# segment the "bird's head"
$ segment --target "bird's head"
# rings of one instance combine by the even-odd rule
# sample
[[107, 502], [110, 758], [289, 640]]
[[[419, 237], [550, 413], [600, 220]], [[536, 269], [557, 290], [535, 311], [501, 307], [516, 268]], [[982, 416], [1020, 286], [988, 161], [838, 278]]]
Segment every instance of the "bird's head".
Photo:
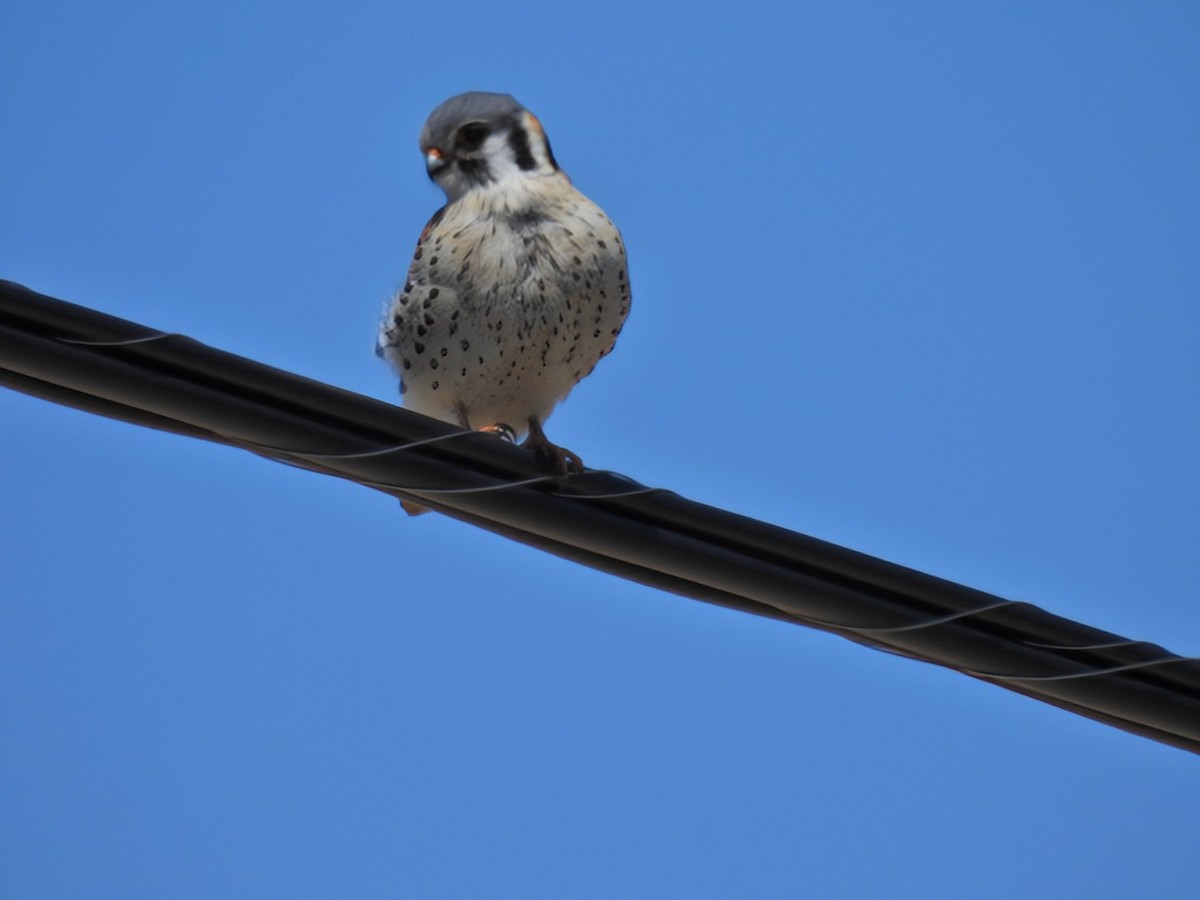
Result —
[[539, 121], [509, 94], [471, 92], [458, 95], [444, 102], [431, 113], [421, 133], [420, 144], [430, 178], [443, 189], [449, 201], [453, 202], [473, 190], [502, 184], [510, 180], [555, 173], [559, 171], [548, 141]]

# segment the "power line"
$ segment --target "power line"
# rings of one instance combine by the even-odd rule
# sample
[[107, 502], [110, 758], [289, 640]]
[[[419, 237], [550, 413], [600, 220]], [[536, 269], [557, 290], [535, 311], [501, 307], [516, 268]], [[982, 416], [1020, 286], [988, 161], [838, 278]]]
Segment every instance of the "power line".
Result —
[[182, 335], [166, 334], [0, 281], [0, 384], [43, 399], [136, 424], [244, 449], [264, 457], [371, 487], [585, 565], [683, 596], [834, 633], [866, 645], [950, 668], [1107, 724], [1184, 749], [1200, 753], [1200, 660], [1179, 657], [1154, 644], [1123, 638], [1049, 613], [1029, 603], [1011, 601], [638, 483], [617, 473], [592, 471], [562, 479], [548, 474], [525, 449], [206, 346]]

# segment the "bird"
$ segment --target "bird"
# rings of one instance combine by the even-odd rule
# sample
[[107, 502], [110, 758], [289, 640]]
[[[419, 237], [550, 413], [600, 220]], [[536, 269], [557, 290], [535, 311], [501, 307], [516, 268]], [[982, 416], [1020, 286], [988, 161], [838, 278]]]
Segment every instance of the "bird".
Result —
[[547, 440], [542, 426], [551, 413], [612, 349], [628, 315], [631, 301], [625, 245], [617, 228], [599, 206], [582, 194], [558, 165], [540, 120], [509, 94], [474, 91], [451, 97], [433, 110], [420, 133], [419, 144], [429, 178], [444, 192], [446, 201], [421, 231], [405, 282], [386, 305], [378, 333], [377, 351], [399, 375], [402, 404], [413, 411], [513, 442], [520, 440], [559, 476], [584, 470], [580, 456]]

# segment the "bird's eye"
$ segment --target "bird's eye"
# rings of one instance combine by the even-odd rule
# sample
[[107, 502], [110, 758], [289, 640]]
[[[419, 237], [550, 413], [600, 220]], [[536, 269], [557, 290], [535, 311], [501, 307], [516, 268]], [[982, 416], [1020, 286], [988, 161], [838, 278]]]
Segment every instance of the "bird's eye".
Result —
[[478, 149], [490, 134], [490, 130], [486, 124], [479, 122], [472, 122], [466, 124], [459, 129], [455, 136], [455, 143], [457, 148], [469, 151]]

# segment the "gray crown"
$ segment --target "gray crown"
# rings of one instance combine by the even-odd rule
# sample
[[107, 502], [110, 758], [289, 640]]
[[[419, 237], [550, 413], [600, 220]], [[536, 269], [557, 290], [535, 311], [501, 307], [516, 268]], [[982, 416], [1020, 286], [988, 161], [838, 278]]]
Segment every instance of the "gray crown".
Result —
[[435, 109], [427, 119], [420, 136], [420, 146], [423, 151], [433, 147], [447, 148], [455, 131], [465, 123], [476, 121], [493, 124], [522, 112], [525, 108], [510, 95], [485, 92], [468, 92], [450, 98]]

